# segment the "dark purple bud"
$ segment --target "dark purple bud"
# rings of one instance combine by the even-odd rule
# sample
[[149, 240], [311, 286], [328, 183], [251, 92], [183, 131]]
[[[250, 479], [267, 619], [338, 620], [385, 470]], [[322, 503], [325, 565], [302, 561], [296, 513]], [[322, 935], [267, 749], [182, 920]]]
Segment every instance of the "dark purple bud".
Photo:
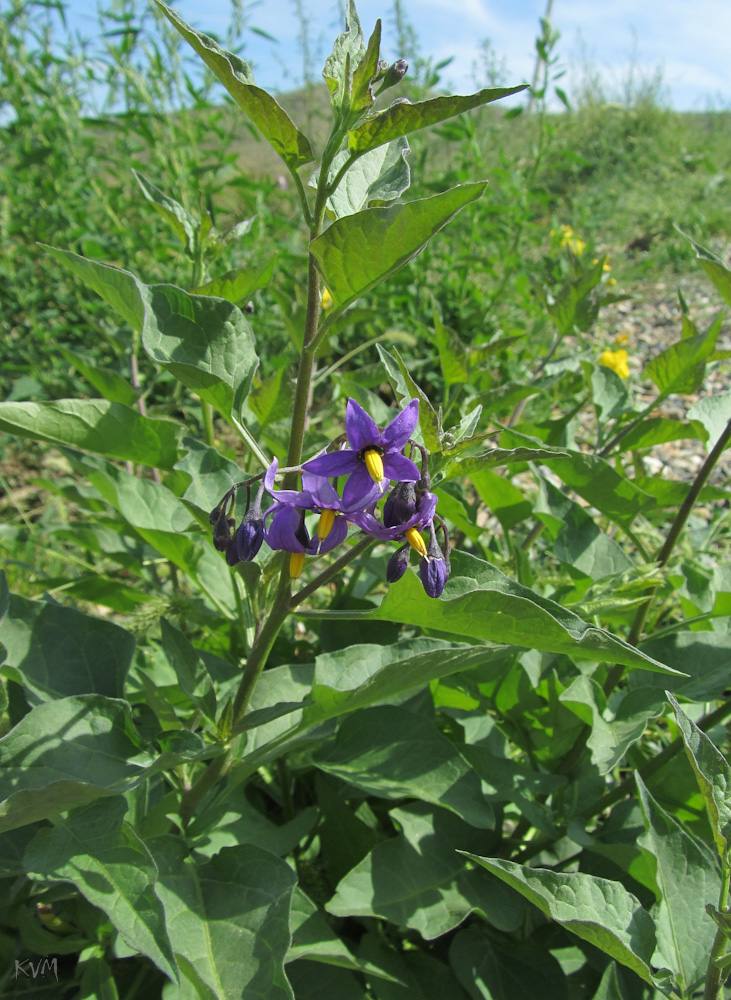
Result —
[[379, 89], [379, 93], [400, 83], [406, 74], [408, 67], [408, 62], [404, 59], [400, 59], [390, 65], [384, 75], [383, 80]]
[[255, 310], [254, 304], [252, 300], [249, 300], [244, 307], [244, 311], [248, 314], [253, 314]]
[[384, 505], [383, 514], [383, 524], [389, 528], [404, 524], [416, 513], [416, 494], [414, 484], [410, 482], [403, 482], [397, 484], [391, 491]]
[[440, 597], [444, 589], [449, 573], [449, 566], [444, 554], [438, 543], [433, 523], [430, 526], [430, 537], [427, 549], [427, 556], [420, 561], [420, 574], [423, 586], [428, 597], [435, 598]]
[[230, 548], [235, 550], [236, 556], [236, 561], [248, 562], [254, 559], [262, 545], [264, 538], [264, 524], [260, 510], [258, 513], [252, 509], [245, 516], [241, 524], [234, 535]]
[[391, 557], [387, 565], [386, 575], [386, 579], [389, 584], [394, 583], [402, 577], [405, 573], [409, 564], [409, 554], [410, 546], [407, 544], [397, 550]]
[[219, 551], [227, 551], [231, 540], [231, 532], [235, 523], [233, 518], [227, 518], [224, 504], [218, 512], [213, 531], [213, 540], [215, 548]]

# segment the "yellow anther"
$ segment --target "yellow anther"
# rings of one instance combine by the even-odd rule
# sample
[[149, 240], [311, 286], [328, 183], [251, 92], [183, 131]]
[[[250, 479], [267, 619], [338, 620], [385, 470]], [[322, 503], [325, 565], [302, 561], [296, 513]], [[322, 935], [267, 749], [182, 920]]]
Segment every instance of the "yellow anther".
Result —
[[380, 485], [384, 477], [384, 471], [382, 457], [378, 450], [371, 448], [366, 450], [363, 457], [368, 471], [374, 482]]
[[296, 553], [291, 553], [290, 560], [290, 579], [297, 579], [301, 574], [304, 566], [305, 558], [305, 553], [294, 552]]
[[321, 512], [317, 528], [317, 535], [320, 542], [324, 541], [327, 538], [331, 531], [335, 520], [335, 512], [329, 509], [325, 509]]
[[410, 546], [423, 558], [427, 558], [427, 549], [424, 541], [421, 535], [417, 529], [412, 527], [405, 532], [405, 536]]

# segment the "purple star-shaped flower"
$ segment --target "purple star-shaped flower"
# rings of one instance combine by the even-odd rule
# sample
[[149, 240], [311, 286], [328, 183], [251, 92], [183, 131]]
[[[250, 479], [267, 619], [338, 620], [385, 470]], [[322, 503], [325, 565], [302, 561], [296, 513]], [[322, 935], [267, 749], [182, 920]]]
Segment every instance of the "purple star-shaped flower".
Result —
[[[345, 428], [350, 448], [323, 455], [304, 463], [303, 470], [326, 478], [348, 475], [342, 498], [343, 510], [365, 509], [375, 480], [382, 491], [385, 480], [417, 482], [420, 477], [417, 465], [400, 453], [410, 438], [418, 420], [419, 400], [412, 400], [381, 432], [371, 417], [354, 399], [349, 398], [346, 409]], [[377, 478], [375, 472], [382, 475], [382, 479]]]
[[414, 514], [405, 522], [388, 527], [380, 522], [370, 512], [355, 513], [350, 517], [351, 521], [368, 534], [382, 541], [395, 540], [403, 536], [410, 529], [421, 530], [432, 524], [437, 505], [437, 498], [435, 494], [426, 491], [417, 502]]

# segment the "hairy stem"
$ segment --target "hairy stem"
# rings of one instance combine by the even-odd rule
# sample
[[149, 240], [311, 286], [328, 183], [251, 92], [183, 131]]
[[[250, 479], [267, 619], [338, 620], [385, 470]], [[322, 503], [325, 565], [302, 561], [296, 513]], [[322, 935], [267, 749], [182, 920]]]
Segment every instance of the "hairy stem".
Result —
[[[722, 958], [726, 950], [728, 939], [727, 932], [719, 926], [716, 933], [712, 947], [708, 967], [703, 998], [707, 1000], [722, 1000], [723, 992], [721, 977], [723, 972], [716, 963], [718, 959]], [[722, 913], [728, 912], [729, 889], [731, 878], [731, 870], [724, 858], [723, 867], [723, 878], [719, 898], [718, 910]]]

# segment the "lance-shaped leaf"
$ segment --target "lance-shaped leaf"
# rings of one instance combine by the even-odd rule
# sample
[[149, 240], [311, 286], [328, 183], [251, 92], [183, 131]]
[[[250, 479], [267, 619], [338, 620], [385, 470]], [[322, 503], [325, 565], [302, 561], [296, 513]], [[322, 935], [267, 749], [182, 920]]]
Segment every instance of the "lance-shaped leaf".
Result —
[[56, 345], [56, 349], [61, 353], [65, 360], [75, 368], [97, 391], [104, 399], [129, 406], [133, 406], [138, 397], [138, 393], [130, 383], [115, 371], [95, 366], [74, 352], [60, 345]]
[[101, 797], [129, 791], [160, 770], [200, 756], [205, 748], [202, 740], [193, 733], [193, 748], [182, 753], [164, 753], [155, 759], [147, 753], [133, 725], [130, 706], [126, 702], [97, 695], [85, 695], [46, 702], [34, 707], [0, 742], [0, 831], [8, 830], [46, 818]]
[[697, 258], [700, 262], [701, 266], [715, 286], [727, 304], [731, 307], [731, 272], [717, 255], [698, 243], [676, 226], [679, 232], [690, 242], [697, 254]]
[[95, 803], [83, 809], [72, 811], [63, 824], [37, 832], [26, 851], [24, 863], [31, 878], [39, 876], [50, 881], [70, 882], [93, 904], [104, 911], [128, 945], [146, 955], [169, 977], [177, 979], [177, 969], [166, 927], [163, 907], [154, 890], [158, 870], [145, 845], [128, 825], [122, 823], [127, 803], [121, 796]]
[[81, 694], [99, 694], [111, 697], [122, 697], [125, 678], [130, 666], [135, 647], [133, 635], [112, 622], [87, 615], [69, 607], [53, 603], [29, 600], [12, 594], [8, 616], [0, 626], [0, 641], [7, 647], [7, 657], [2, 672], [24, 686], [31, 705], [49, 698]]
[[177, 461], [180, 426], [171, 421], [142, 416], [137, 410], [121, 404], [97, 399], [62, 399], [53, 401], [31, 402], [0, 402], [0, 431], [22, 437], [75, 448], [123, 461], [129, 461], [161, 469], [170, 469]]
[[426, 596], [420, 581], [413, 573], [408, 573], [389, 589], [379, 608], [367, 612], [308, 611], [309, 616], [345, 620], [382, 620], [414, 625], [441, 632], [569, 655], [577, 658], [612, 661], [631, 668], [640, 668], [666, 673], [678, 673], [605, 630], [588, 625], [578, 616], [510, 579], [490, 564], [463, 552], [454, 552], [452, 556], [452, 573], [441, 599], [434, 600]]
[[211, 721], [215, 721], [216, 707], [216, 695], [211, 678], [196, 649], [183, 633], [170, 624], [164, 617], [160, 619], [163, 649], [177, 676], [181, 689], [190, 699], [193, 704]]
[[440, 97], [415, 104], [404, 103], [396, 104], [368, 119], [349, 132], [348, 137], [349, 148], [354, 152], [364, 152], [400, 137], [433, 125], [482, 105], [513, 95], [527, 88], [527, 84], [515, 87], [484, 89], [472, 95]]
[[681, 732], [687, 756], [693, 770], [708, 811], [715, 843], [720, 857], [725, 860], [731, 841], [731, 767], [712, 741], [694, 722], [687, 717], [672, 694], [666, 692], [675, 713], [678, 726]]
[[652, 379], [658, 389], [664, 396], [675, 393], [684, 394], [696, 392], [702, 384], [705, 374], [705, 365], [715, 350], [718, 337], [720, 333], [725, 313], [720, 313], [705, 332], [679, 340], [648, 361], [644, 366], [643, 375]]
[[144, 196], [155, 208], [161, 216], [165, 218], [188, 252], [193, 253], [195, 249], [197, 224], [195, 220], [187, 210], [176, 200], [167, 195], [155, 185], [143, 174], [133, 169], [132, 172]]
[[312, 161], [314, 157], [309, 140], [296, 126], [284, 110], [268, 92], [256, 86], [250, 66], [236, 55], [221, 48], [214, 39], [197, 31], [183, 20], [174, 9], [158, 0], [155, 0], [173, 25], [191, 46], [226, 89], [239, 107], [243, 110], [285, 162], [293, 169]]
[[251, 329], [242, 312], [232, 302], [206, 295], [192, 295], [173, 285], [145, 285], [129, 272], [81, 257], [73, 253], [48, 247], [49, 251], [102, 297], [136, 330], [141, 331], [143, 345], [150, 357], [169, 371], [177, 379], [215, 407], [226, 417], [239, 413], [258, 363]]
[[[336, 218], [352, 215], [375, 203], [389, 203], [400, 197], [410, 184], [410, 169], [406, 158], [410, 152], [407, 140], [401, 139], [359, 157], [347, 171], [336, 189], [327, 201], [327, 206]], [[331, 182], [341, 168], [351, 157], [345, 151], [336, 155], [327, 179]], [[319, 171], [315, 171], [309, 183], [313, 187], [317, 186]]]
[[209, 281], [193, 290], [195, 295], [205, 295], [222, 298], [237, 305], [250, 299], [255, 292], [267, 286], [271, 281], [277, 257], [273, 256], [258, 263], [254, 263], [244, 268], [235, 269]]
[[310, 250], [336, 305], [342, 309], [401, 268], [420, 252], [432, 236], [442, 228], [463, 208], [483, 195], [487, 181], [461, 185], [429, 198], [383, 208], [372, 208], [340, 219], [310, 244]]
[[662, 809], [649, 793], [640, 776], [636, 773], [636, 784], [646, 830], [637, 842], [648, 862], [656, 883], [655, 889], [658, 903], [654, 914], [657, 932], [657, 963], [669, 967], [675, 975], [682, 993], [689, 996], [702, 984], [707, 968], [716, 928], [705, 908], [706, 904], [719, 898], [721, 880], [716, 861], [711, 850], [689, 836], [678, 821]]
[[335, 740], [326, 744], [313, 756], [314, 763], [321, 769], [371, 794], [387, 798], [413, 796], [450, 810], [474, 826], [489, 830], [494, 824], [494, 816], [491, 806], [483, 798], [478, 775], [460, 754], [454, 744], [443, 735], [430, 720], [394, 706], [382, 706], [358, 711], [346, 717], [339, 729]]
[[511, 886], [548, 916], [579, 937], [631, 969], [650, 985], [654, 982], [650, 965], [655, 948], [655, 929], [652, 919], [636, 898], [619, 883], [583, 873], [560, 873], [544, 869], [532, 869], [513, 862], [461, 852]]
[[[366, 54], [365, 40], [354, 0], [347, 0], [345, 14], [346, 24], [345, 31], [338, 35], [335, 41], [332, 52], [327, 58], [322, 74], [327, 85], [332, 107], [343, 116], [347, 115], [353, 90], [353, 77], [356, 67], [360, 66]], [[380, 41], [380, 23], [377, 29], [378, 34], [376, 42]], [[376, 48], [376, 64], [378, 56]], [[374, 40], [372, 36], [371, 47]]]
[[259, 1000], [292, 1000], [293, 994], [285, 976], [283, 965], [290, 943], [289, 914], [296, 877], [289, 864], [251, 843], [224, 848], [205, 865], [196, 865], [181, 837], [164, 836], [154, 839], [149, 845], [158, 867], [157, 894], [162, 902], [171, 943], [183, 976], [196, 986], [196, 995], [212, 1000], [239, 1000], [250, 997]]

